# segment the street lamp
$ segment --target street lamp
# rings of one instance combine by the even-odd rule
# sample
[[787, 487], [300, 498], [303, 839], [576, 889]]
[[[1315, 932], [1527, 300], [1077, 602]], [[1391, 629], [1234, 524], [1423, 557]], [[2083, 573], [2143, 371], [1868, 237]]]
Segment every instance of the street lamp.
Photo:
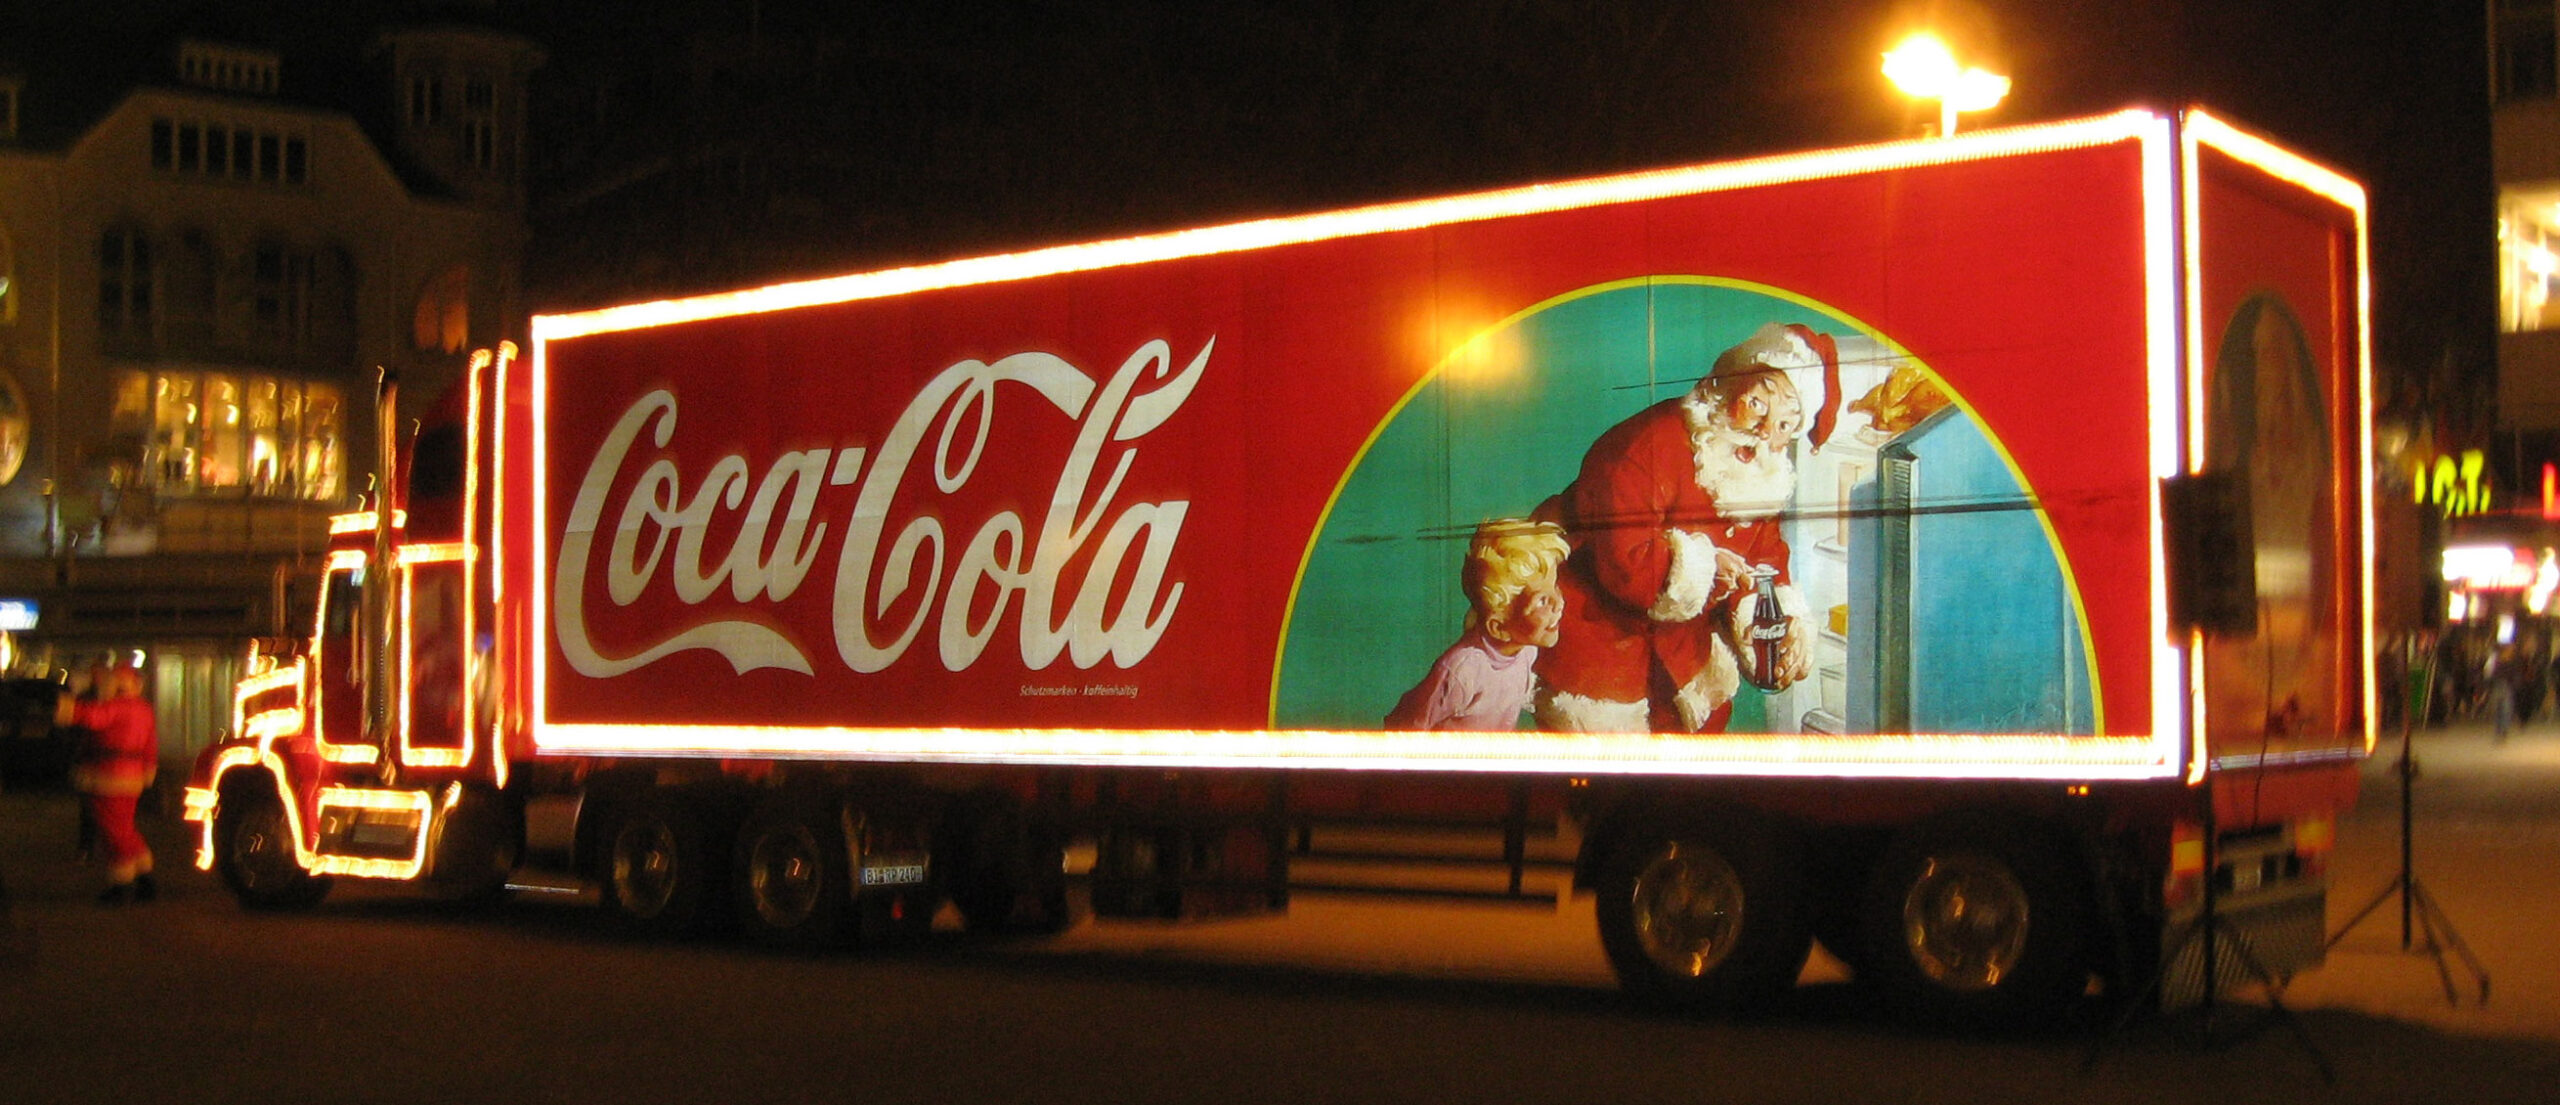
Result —
[[1883, 56], [1883, 73], [1905, 94], [1938, 102], [1940, 110], [1940, 137], [1954, 134], [1959, 112], [1984, 110], [1997, 105], [2010, 89], [2010, 78], [1975, 67], [1960, 67], [1950, 47], [1933, 33], [1922, 32], [1911, 35]]

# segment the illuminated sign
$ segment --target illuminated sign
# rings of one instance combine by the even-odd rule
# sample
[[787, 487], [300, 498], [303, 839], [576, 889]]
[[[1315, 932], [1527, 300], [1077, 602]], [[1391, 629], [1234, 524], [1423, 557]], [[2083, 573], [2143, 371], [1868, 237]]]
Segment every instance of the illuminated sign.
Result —
[[[2414, 503], [2437, 505], [2446, 518], [2485, 514], [2491, 507], [2492, 487], [2484, 478], [2485, 456], [2481, 450], [2473, 449], [2456, 454], [2413, 460], [2410, 471]], [[2552, 518], [2552, 466], [2545, 465], [2544, 514]]]
[[33, 630], [38, 624], [40, 610], [38, 600], [22, 598], [0, 598], [0, 631], [22, 631]]

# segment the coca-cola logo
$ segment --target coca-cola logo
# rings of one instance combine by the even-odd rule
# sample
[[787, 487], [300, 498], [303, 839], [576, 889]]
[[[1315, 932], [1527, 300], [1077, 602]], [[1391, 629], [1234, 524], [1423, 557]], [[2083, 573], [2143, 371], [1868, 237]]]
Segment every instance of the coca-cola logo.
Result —
[[[765, 619], [726, 616], [672, 626], [651, 643], [609, 656], [589, 631], [590, 579], [601, 569], [607, 602], [628, 608], [661, 586], [688, 610], [724, 591], [736, 605], [781, 607], [815, 580], [826, 585], [836, 660], [857, 673], [879, 672], [902, 658], [930, 626], [939, 663], [954, 673], [973, 666], [1016, 607], [1020, 661], [1030, 670], [1046, 669], [1062, 655], [1078, 669], [1135, 666], [1162, 640], [1185, 590], [1166, 575], [1190, 502], [1117, 502], [1143, 438], [1173, 418], [1193, 392], [1215, 347], [1214, 337], [1178, 373], [1166, 341], [1146, 342], [1101, 382], [1057, 355], [1037, 351], [952, 364], [927, 383], [877, 442], [783, 452], [765, 461], [758, 477], [748, 457], [731, 453], [690, 476], [677, 461], [678, 395], [654, 390], [631, 403], [596, 447], [558, 537], [551, 610], [560, 650], [572, 670], [595, 679], [622, 675], [683, 651], [703, 648], [724, 657], [738, 674], [766, 667], [815, 674], [810, 654]], [[970, 521], [898, 500], [920, 450], [931, 440], [930, 487], [947, 500], [979, 477], [999, 405], [1034, 397], [1075, 427], [1037, 527], [1011, 509]], [[715, 533], [733, 532], [725, 551], [708, 560]], [[832, 549], [833, 576], [819, 569]]]

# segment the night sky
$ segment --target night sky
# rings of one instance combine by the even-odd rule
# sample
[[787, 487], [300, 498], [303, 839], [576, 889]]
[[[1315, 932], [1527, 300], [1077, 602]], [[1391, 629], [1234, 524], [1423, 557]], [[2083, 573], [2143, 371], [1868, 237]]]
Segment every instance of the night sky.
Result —
[[2194, 99], [2364, 179], [2374, 198], [2378, 356], [2390, 376], [2434, 383], [2433, 405], [2484, 402], [2492, 375], [2494, 275], [2482, 2], [2023, 0], [1927, 3], [1524, 0], [1208, 3], [1138, 0], [950, 0], [929, 4], [820, 0], [515, 0], [454, 4], [303, 0], [14, 0], [0, 24], [10, 55], [74, 31], [99, 42], [186, 30], [357, 60], [370, 29], [388, 21], [452, 15], [522, 31], [552, 52], [536, 92], [530, 288], [543, 310], [1536, 180], [1910, 136], [1934, 113], [1891, 92], [1877, 58], [1910, 25], [1935, 25], [1969, 58], [2015, 78], [2011, 100], [1966, 126], [2024, 122]]

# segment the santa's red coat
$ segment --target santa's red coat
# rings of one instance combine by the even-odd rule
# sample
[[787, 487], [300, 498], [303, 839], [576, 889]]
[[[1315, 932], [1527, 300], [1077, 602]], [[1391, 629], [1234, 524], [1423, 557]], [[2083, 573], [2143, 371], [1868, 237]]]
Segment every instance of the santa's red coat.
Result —
[[[1557, 644], [1540, 655], [1538, 673], [1547, 691], [1612, 703], [1650, 702], [1654, 728], [1683, 728], [1670, 708], [1669, 699], [1713, 664], [1736, 593], [1712, 590], [1713, 555], [1703, 545], [1734, 552], [1753, 564], [1776, 568], [1780, 584], [1788, 581], [1789, 552], [1774, 516], [1752, 520], [1730, 519], [1700, 483], [1685, 396], [1655, 404], [1604, 432], [1587, 451], [1576, 480], [1540, 511], [1563, 526], [1573, 549], [1558, 577], [1565, 605]], [[1704, 727], [1720, 729], [1726, 711], [1719, 707]]]

